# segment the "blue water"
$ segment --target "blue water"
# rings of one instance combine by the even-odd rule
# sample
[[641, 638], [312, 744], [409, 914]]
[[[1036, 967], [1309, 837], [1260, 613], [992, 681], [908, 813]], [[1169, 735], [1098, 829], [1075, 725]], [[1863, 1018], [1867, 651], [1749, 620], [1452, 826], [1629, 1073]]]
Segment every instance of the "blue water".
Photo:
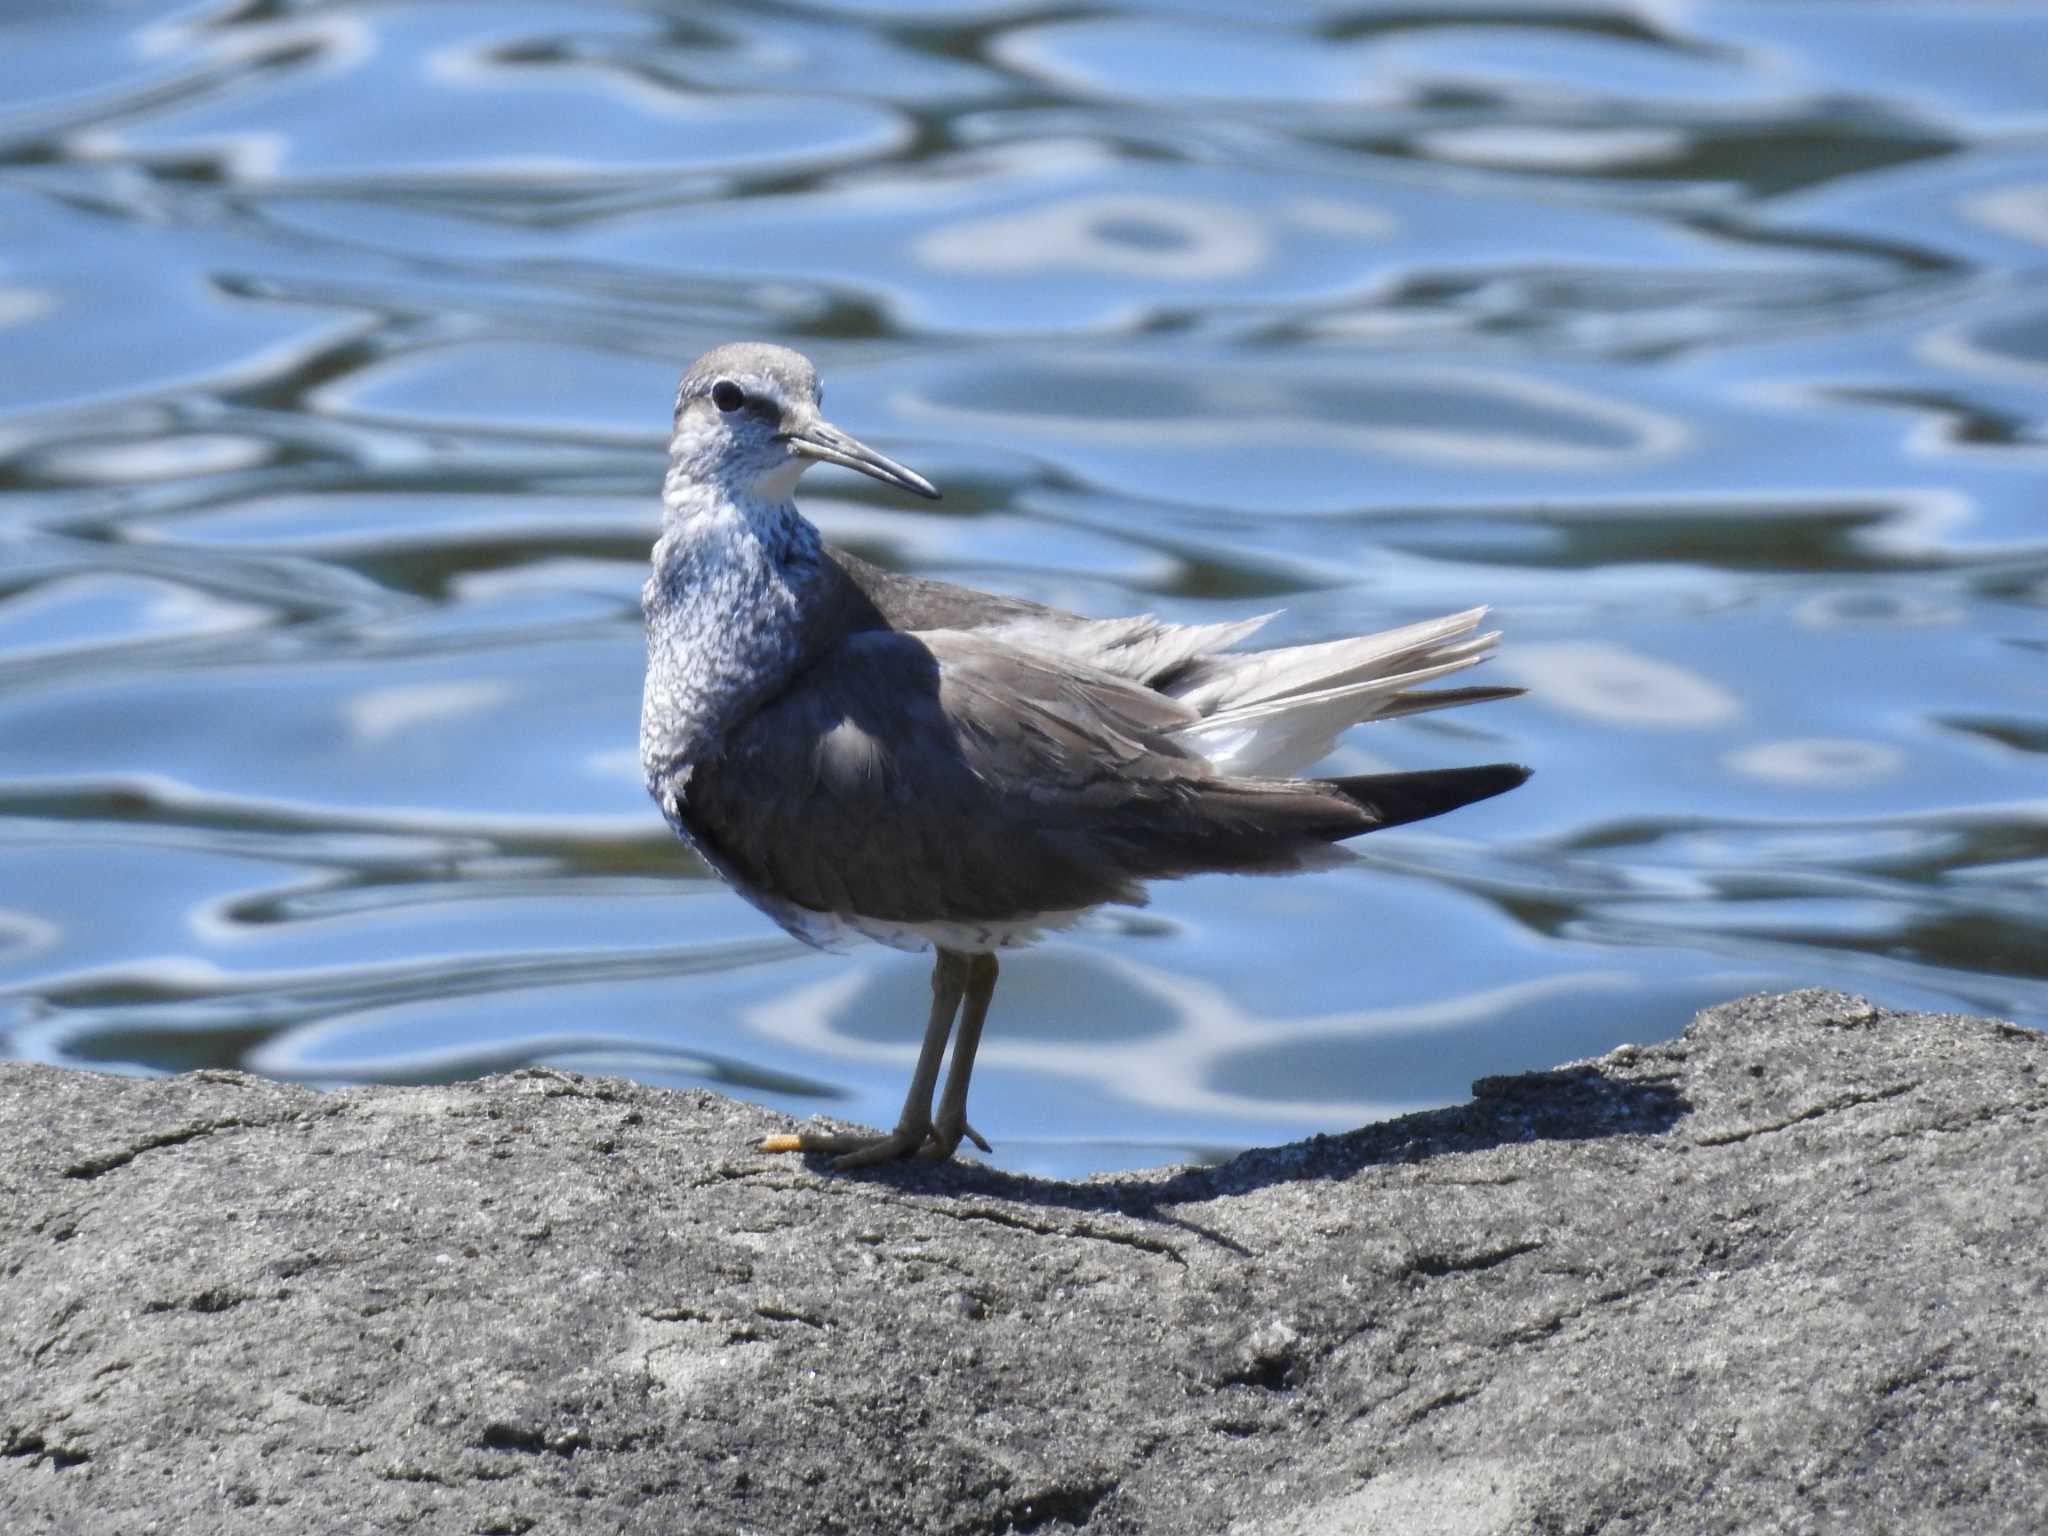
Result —
[[927, 996], [916, 956], [810, 954], [724, 890], [672, 842], [637, 782], [640, 587], [674, 375], [715, 341], [772, 337], [818, 358], [834, 418], [945, 487], [932, 508], [831, 468], [806, 480], [810, 515], [869, 559], [1091, 611], [1209, 620], [1280, 607], [1272, 637], [1308, 641], [1491, 603], [1506, 640], [1483, 680], [1527, 684], [1528, 698], [1355, 732], [1342, 770], [1521, 759], [1538, 777], [1507, 798], [1365, 840], [1358, 868], [1294, 881], [1190, 880], [1005, 963], [973, 1115], [1006, 1166], [1070, 1173], [1210, 1155], [1462, 1097], [1471, 1079], [1669, 1036], [1709, 1001], [1807, 983], [2048, 1024], [2048, 4], [2014, 3], [1373, 4], [843, 5], [16, 1], [0, 13], [0, 1053], [138, 1072], [226, 1064], [322, 1084], [455, 1078], [539, 1061], [891, 1123]]

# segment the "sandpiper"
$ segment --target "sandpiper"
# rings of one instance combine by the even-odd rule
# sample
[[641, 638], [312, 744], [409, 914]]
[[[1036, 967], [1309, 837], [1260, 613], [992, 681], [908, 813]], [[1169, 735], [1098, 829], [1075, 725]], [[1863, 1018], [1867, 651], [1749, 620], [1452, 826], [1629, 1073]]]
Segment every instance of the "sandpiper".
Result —
[[[1230, 651], [1269, 618], [1182, 626], [1143, 616], [1095, 620], [1016, 598], [890, 573], [825, 544], [792, 500], [799, 477], [814, 462], [836, 463], [933, 500], [932, 484], [828, 424], [813, 363], [783, 346], [736, 342], [704, 353], [683, 376], [675, 404], [660, 535], [643, 597], [649, 650], [639, 747], [647, 784], [674, 831], [745, 898], [800, 939], [825, 948], [859, 937], [934, 954], [932, 1011], [897, 1127], [880, 1137], [804, 1132], [767, 1138], [762, 1150], [833, 1154], [840, 1169], [911, 1157], [950, 1158], [963, 1138], [990, 1150], [966, 1119], [968, 1085], [1004, 948], [1027, 943], [1105, 903], [1142, 903], [1145, 881], [1207, 872], [1284, 873], [1339, 862], [1344, 839], [1444, 812], [1520, 785], [1529, 771], [1514, 763], [1354, 777], [1300, 778], [1350, 725], [1515, 694], [1511, 687], [1417, 688], [1481, 660], [1497, 636], [1477, 631], [1483, 608], [1375, 634], [1272, 650]], [[950, 1035], [953, 1055], [935, 1114], [932, 1101]]]

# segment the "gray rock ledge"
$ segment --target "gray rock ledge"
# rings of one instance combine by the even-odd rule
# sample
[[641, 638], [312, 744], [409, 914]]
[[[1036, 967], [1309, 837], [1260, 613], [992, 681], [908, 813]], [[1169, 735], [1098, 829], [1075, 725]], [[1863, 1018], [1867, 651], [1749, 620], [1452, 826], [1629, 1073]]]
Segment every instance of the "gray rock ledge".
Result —
[[1742, 999], [1702, 1014], [1678, 1041], [1476, 1086], [1470, 1105], [1243, 1156], [1224, 1166], [1053, 1183], [970, 1165], [839, 1176], [749, 1150], [782, 1117], [716, 1097], [534, 1070], [458, 1086], [316, 1092], [225, 1072], [146, 1080], [0, 1065], [0, 1531], [25, 1532], [1153, 1532], [1301, 1536], [1354, 1532], [2038, 1532], [2048, 1528], [2048, 1039], [1984, 1018], [1891, 1013], [1834, 993]]

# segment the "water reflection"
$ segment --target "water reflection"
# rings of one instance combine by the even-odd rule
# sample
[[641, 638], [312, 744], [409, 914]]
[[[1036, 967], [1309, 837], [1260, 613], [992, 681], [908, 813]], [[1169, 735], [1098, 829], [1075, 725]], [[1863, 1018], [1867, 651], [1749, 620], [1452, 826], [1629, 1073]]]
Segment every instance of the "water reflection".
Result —
[[1541, 770], [1517, 796], [1367, 840], [1359, 867], [1308, 881], [1188, 881], [1007, 963], [976, 1110], [1009, 1165], [1074, 1173], [1271, 1140], [1461, 1095], [1470, 1079], [1675, 1032], [1697, 1006], [1749, 988], [1819, 984], [2048, 1023], [2048, 544], [2040, 530], [2048, 181], [2038, 77], [2048, 18], [2037, 6], [1706, 5], [1481, 15], [1468, 5], [1051, 9], [999, 0], [664, 9], [602, 2], [148, 4], [37, 8], [0, 48], [0, 844], [0, 1046], [123, 1071], [234, 1064], [317, 1082], [433, 1080], [541, 1060], [888, 1122], [924, 1003], [916, 960], [813, 957], [769, 928], [671, 841], [637, 784], [638, 591], [676, 368], [710, 342], [753, 334], [795, 342], [822, 362], [835, 417], [946, 487], [933, 509], [832, 469], [807, 482], [819, 524], [870, 559], [1085, 609], [1205, 620], [1279, 608], [1270, 635], [1300, 642], [1490, 602], [1509, 638], [1492, 679], [1529, 685], [1529, 699], [1359, 732], [1335, 759], [1347, 772], [1513, 756]]
[[1637, 727], [1700, 727], [1721, 725], [1741, 717], [1742, 703], [1735, 693], [1683, 667], [1602, 641], [1562, 641], [1519, 647], [1509, 669], [1527, 686], [1540, 690], [1544, 704], [1588, 719]]

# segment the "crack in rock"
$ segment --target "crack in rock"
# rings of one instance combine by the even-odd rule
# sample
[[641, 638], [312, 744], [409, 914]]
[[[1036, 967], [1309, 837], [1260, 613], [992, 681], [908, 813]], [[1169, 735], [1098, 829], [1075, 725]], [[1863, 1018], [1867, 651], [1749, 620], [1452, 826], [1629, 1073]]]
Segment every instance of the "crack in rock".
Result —
[[1477, 1385], [1449, 1388], [1431, 1397], [1408, 1412], [1402, 1420], [1404, 1427], [1412, 1427], [1437, 1412], [1452, 1407], [1476, 1397], [1481, 1389]]
[[1541, 1250], [1544, 1245], [1537, 1240], [1523, 1240], [1468, 1254], [1421, 1253], [1410, 1258], [1399, 1273], [1404, 1276], [1421, 1276], [1433, 1278], [1451, 1274], [1484, 1272], [1523, 1255]]
[[1917, 1080], [1891, 1085], [1873, 1092], [1848, 1094], [1825, 1102], [1779, 1120], [1725, 1130], [1696, 1133], [1692, 1139], [1694, 1146], [1715, 1147], [1737, 1144], [1758, 1136], [1776, 1133], [1848, 1108], [1885, 1101], [1913, 1091], [1921, 1086]]
[[120, 1149], [84, 1158], [64, 1168], [63, 1177], [80, 1180], [91, 1180], [126, 1166], [145, 1152], [182, 1145], [227, 1130], [248, 1126], [253, 1123], [237, 1116], [227, 1116], [215, 1120], [194, 1122], [144, 1137]]
[[485, 1426], [477, 1444], [480, 1449], [510, 1451], [532, 1454], [552, 1453], [566, 1458], [591, 1445], [590, 1435], [580, 1427], [573, 1426], [550, 1433], [537, 1426], [494, 1419]]
[[216, 1314], [226, 1312], [248, 1301], [257, 1299], [257, 1293], [220, 1284], [185, 1296], [154, 1299], [145, 1303], [141, 1310], [145, 1314], [184, 1311], [200, 1314]]
[[1037, 1222], [988, 1207], [971, 1207], [956, 1211], [919, 1204], [916, 1208], [963, 1222], [981, 1221], [1042, 1236], [1067, 1236], [1108, 1243], [1167, 1258], [1175, 1264], [1184, 1267], [1187, 1261], [1178, 1248], [1164, 1241], [1096, 1227], [1084, 1222], [1076, 1222], [1066, 1226]]
[[61, 1472], [92, 1460], [91, 1452], [83, 1446], [74, 1444], [51, 1444], [41, 1433], [10, 1428], [4, 1440], [0, 1440], [0, 1458], [18, 1458], [49, 1462], [52, 1468]]

